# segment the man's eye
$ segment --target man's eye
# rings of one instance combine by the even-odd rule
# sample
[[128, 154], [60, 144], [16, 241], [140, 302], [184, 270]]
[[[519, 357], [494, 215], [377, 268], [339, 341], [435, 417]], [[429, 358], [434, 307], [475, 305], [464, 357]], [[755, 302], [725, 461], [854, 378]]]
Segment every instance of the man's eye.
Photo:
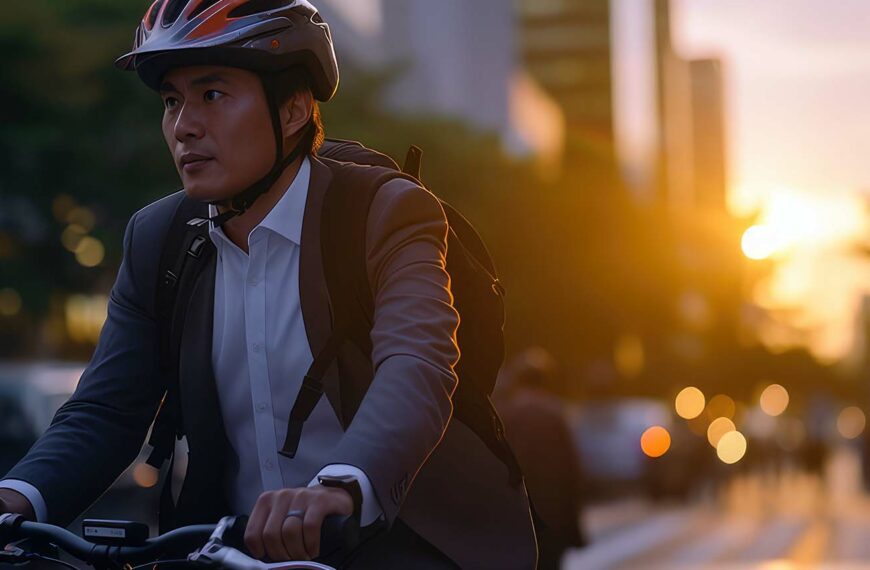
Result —
[[165, 109], [169, 110], [174, 108], [177, 105], [178, 101], [176, 98], [172, 97], [166, 97], [164, 100], [164, 105]]
[[204, 95], [204, 99], [207, 101], [213, 101], [223, 95], [222, 93], [216, 90], [207, 90]]

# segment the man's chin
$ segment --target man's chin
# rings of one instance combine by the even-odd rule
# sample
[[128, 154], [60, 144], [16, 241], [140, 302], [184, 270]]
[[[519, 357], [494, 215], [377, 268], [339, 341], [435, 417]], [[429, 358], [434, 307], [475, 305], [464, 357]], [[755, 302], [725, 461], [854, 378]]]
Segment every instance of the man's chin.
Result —
[[199, 184], [192, 184], [194, 185], [185, 186], [184, 190], [188, 198], [203, 202], [210, 202], [223, 200], [233, 195], [234, 194], [223, 189], [219, 189]]

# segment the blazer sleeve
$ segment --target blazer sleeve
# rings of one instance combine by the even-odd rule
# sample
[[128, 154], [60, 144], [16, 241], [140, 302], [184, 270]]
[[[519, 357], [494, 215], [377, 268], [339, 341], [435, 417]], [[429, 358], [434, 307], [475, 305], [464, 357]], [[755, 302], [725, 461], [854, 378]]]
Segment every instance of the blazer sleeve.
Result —
[[385, 184], [377, 193], [369, 214], [367, 229], [368, 273], [374, 297], [374, 320], [371, 335], [374, 378], [334, 454], [332, 463], [352, 465], [362, 470], [370, 480], [388, 522], [392, 524], [416, 474], [443, 437], [452, 414], [452, 396], [458, 381], [454, 369], [459, 357], [456, 333], [460, 317], [453, 305], [449, 275], [446, 271], [447, 225], [445, 214], [438, 199], [428, 191], [401, 178]]
[[47, 522], [66, 526], [98, 498], [133, 461], [140, 450], [162, 394], [157, 372], [157, 325], [154, 315], [153, 286], [148, 281], [156, 283], [155, 267], [147, 272], [147, 266], [156, 259], [152, 244], [138, 244], [137, 219], [139, 212], [131, 218], [125, 231], [123, 260], [109, 298], [107, 319], [101, 331], [97, 347], [72, 396], [57, 412], [48, 428], [26, 455], [5, 477], [27, 482], [37, 489], [44, 499], [47, 510]]

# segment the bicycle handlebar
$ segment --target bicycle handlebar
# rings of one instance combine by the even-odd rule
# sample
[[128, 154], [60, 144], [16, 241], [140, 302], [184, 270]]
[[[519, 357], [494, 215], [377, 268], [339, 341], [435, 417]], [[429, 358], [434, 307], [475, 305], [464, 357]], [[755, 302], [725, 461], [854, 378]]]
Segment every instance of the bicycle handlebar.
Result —
[[[142, 546], [121, 546], [94, 544], [63, 528], [48, 524], [25, 521], [19, 514], [0, 514], [0, 545], [23, 539], [33, 539], [54, 544], [74, 557], [95, 567], [115, 567], [124, 563], [137, 564], [158, 561], [168, 555], [191, 554], [192, 559], [198, 557], [204, 562], [236, 562], [225, 566], [229, 568], [293, 568], [285, 563], [263, 565], [235, 549], [243, 547], [242, 540], [248, 517], [224, 517], [217, 525], [194, 525], [178, 528], [155, 538], [146, 540]], [[325, 519], [321, 533], [321, 555], [343, 548], [353, 549], [358, 541], [359, 523], [354, 517], [330, 516]], [[306, 563], [305, 568], [318, 568], [316, 564]], [[193, 555], [190, 551], [206, 544]], [[243, 557], [232, 558], [231, 551]], [[212, 556], [221, 550], [222, 556]]]

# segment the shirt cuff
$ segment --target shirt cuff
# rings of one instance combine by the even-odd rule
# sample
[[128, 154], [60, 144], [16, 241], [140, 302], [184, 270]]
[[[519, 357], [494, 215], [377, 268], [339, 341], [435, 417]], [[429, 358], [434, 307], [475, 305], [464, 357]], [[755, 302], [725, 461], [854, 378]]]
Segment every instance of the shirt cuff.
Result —
[[0, 489], [4, 488], [12, 490], [21, 494], [31, 503], [37, 522], [43, 523], [47, 521], [47, 508], [42, 495], [34, 486], [24, 481], [12, 479], [0, 480]]
[[361, 518], [360, 522], [361, 526], [368, 526], [383, 516], [383, 511], [380, 506], [375, 495], [370, 481], [364, 472], [360, 469], [353, 466], [342, 464], [333, 464], [325, 467], [312, 480], [308, 486], [310, 487], [318, 484], [318, 477], [323, 476], [352, 476], [356, 478], [360, 486], [362, 497], [361, 514]]

